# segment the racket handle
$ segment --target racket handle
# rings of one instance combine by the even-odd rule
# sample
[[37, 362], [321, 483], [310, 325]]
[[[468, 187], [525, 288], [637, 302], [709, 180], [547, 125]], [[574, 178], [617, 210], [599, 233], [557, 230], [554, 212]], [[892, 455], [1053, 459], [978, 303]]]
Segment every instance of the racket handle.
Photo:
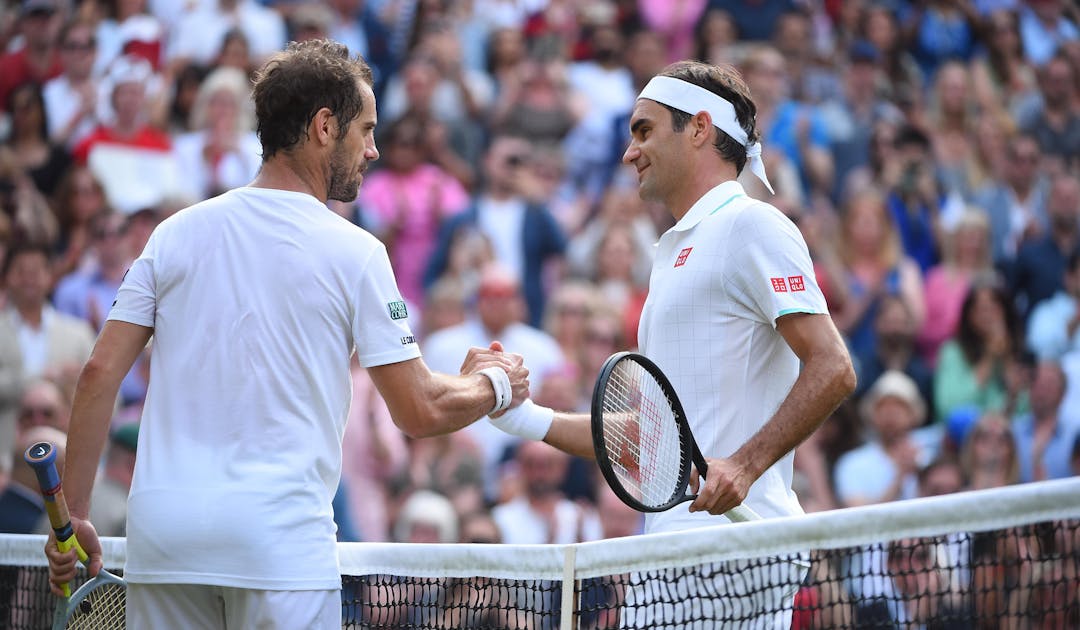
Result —
[[761, 520], [761, 517], [752, 509], [745, 505], [739, 505], [725, 513], [725, 516], [729, 518], [732, 522], [743, 522]]
[[[57, 451], [54, 445], [48, 442], [37, 442], [29, 447], [24, 454], [24, 460], [35, 472], [44, 501], [49, 520], [57, 539], [57, 548], [62, 553], [74, 548], [80, 561], [85, 564], [88, 560], [88, 556], [78, 543], [71, 526], [70, 515], [62, 489], [60, 476], [56, 466]], [[70, 597], [70, 588], [68, 584], [63, 584], [62, 589], [66, 597]]]

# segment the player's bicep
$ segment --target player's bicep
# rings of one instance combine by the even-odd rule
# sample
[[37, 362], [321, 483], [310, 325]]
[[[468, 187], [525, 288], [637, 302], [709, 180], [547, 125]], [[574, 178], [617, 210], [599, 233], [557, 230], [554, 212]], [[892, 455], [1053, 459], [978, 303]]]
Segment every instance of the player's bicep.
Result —
[[413, 359], [420, 355], [419, 347], [409, 325], [409, 310], [400, 293], [385, 248], [378, 248], [369, 258], [356, 275], [358, 281], [351, 306], [353, 339], [360, 365], [368, 368]]
[[137, 358], [147, 345], [153, 333], [153, 328], [118, 320], [109, 320], [105, 324], [94, 347], [88, 362], [98, 373], [118, 383], [129, 371]]
[[804, 313], [800, 312], [785, 315], [777, 318], [776, 329], [799, 359], [805, 364], [815, 357], [829, 356], [846, 357], [846, 346], [831, 317], [827, 314]]

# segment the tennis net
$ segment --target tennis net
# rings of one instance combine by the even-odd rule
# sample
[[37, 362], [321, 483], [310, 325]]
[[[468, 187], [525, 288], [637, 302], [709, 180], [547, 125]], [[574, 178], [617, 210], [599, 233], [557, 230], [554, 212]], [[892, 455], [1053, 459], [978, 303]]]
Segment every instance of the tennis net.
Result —
[[[1061, 480], [669, 534], [650, 535], [570, 545], [443, 545], [342, 543], [339, 548], [343, 579], [343, 621], [347, 628], [439, 628], [544, 629], [773, 627], [819, 628], [1080, 628], [1080, 478]], [[47, 590], [41, 536], [0, 536], [0, 626], [16, 629], [48, 627], [52, 606]], [[106, 568], [122, 569], [124, 551], [123, 539], [106, 539]]]

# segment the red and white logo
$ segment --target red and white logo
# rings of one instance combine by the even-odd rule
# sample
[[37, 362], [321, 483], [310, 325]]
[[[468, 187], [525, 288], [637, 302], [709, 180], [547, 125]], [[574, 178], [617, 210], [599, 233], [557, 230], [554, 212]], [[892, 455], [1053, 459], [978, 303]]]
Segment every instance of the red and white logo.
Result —
[[774, 292], [783, 293], [788, 291], [787, 284], [785, 278], [781, 277], [773, 277], [771, 281]]
[[805, 291], [804, 279], [802, 275], [797, 275], [793, 276], [789, 276], [787, 279], [788, 284], [792, 292]]
[[675, 262], [674, 267], [679, 267], [684, 265], [686, 261], [692, 250], [692, 247], [688, 247], [681, 250]]

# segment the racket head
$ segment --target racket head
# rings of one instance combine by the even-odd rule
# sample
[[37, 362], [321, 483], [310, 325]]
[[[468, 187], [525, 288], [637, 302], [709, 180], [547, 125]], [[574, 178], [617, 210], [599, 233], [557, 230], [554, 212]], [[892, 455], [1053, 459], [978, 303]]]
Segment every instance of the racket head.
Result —
[[601, 367], [593, 394], [591, 410], [591, 429], [597, 463], [609, 486], [624, 503], [641, 512], [661, 512], [695, 497], [686, 493], [693, 461], [694, 441], [682, 406], [671, 383], [655, 363], [638, 353], [620, 352], [609, 357]]
[[96, 577], [81, 585], [64, 604], [63, 624], [58, 627], [54, 624], [53, 630], [123, 630], [126, 626], [126, 584], [123, 579], [102, 569]]

